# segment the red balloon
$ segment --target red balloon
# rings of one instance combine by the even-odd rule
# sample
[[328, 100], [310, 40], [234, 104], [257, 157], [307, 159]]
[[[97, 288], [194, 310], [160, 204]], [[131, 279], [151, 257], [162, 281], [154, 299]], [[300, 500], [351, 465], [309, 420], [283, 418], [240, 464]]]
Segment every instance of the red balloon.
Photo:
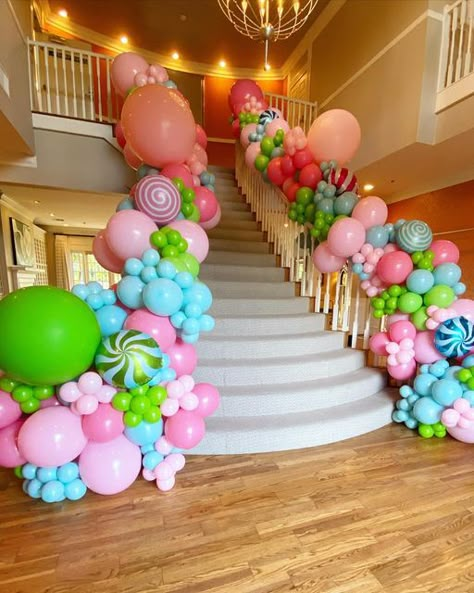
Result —
[[196, 195], [194, 203], [199, 210], [200, 214], [199, 222], [206, 222], [212, 219], [216, 215], [218, 208], [218, 202], [215, 195], [212, 191], [207, 188], [203, 186], [199, 186], [194, 189]]
[[314, 161], [314, 158], [308, 147], [304, 148], [304, 149], [297, 151], [293, 157], [293, 161], [294, 165], [297, 169], [303, 169], [307, 165], [308, 165]]
[[278, 186], [282, 185], [286, 177], [282, 171], [281, 163], [282, 161], [282, 157], [278, 157], [271, 160], [268, 165], [267, 170], [267, 175], [270, 181], [274, 184]]
[[323, 178], [322, 172], [318, 165], [314, 163], [310, 163], [303, 168], [300, 173], [299, 180], [302, 186], [309, 187], [314, 190], [315, 190], [318, 184]]
[[282, 185], [282, 190], [285, 195], [289, 187], [294, 183], [294, 179], [291, 177], [285, 179]]
[[413, 263], [409, 254], [402, 251], [395, 251], [384, 254], [377, 265], [376, 272], [380, 279], [387, 285], [404, 283], [408, 276], [413, 270]]
[[234, 138], [240, 138], [240, 134], [241, 132], [240, 127], [240, 123], [238, 119], [234, 119], [234, 120], [232, 123], [232, 133]]
[[293, 160], [291, 156], [287, 154], [282, 159], [281, 167], [282, 171], [286, 177], [293, 177], [294, 173], [296, 172], [296, 168], [293, 162]]
[[287, 187], [287, 188], [284, 193], [287, 198], [289, 202], [295, 202], [296, 200], [296, 194], [299, 188], [302, 187], [298, 182], [293, 181], [293, 183]]
[[231, 109], [237, 104], [243, 104], [249, 100], [252, 96], [256, 97], [257, 101], [262, 101], [264, 97], [262, 90], [255, 81], [248, 79], [240, 79], [233, 84], [229, 92], [228, 102]]

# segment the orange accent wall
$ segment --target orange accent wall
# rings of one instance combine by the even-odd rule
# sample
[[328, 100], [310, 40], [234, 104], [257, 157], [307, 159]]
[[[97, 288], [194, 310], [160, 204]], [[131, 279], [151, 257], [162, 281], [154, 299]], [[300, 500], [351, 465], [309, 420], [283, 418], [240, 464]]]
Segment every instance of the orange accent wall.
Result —
[[436, 238], [450, 240], [457, 244], [461, 255], [459, 263], [463, 272], [462, 280], [467, 286], [466, 298], [474, 298], [474, 180], [468, 182], [424, 194], [389, 205], [389, 221], [394, 222], [401, 218], [422, 220], [429, 224]]

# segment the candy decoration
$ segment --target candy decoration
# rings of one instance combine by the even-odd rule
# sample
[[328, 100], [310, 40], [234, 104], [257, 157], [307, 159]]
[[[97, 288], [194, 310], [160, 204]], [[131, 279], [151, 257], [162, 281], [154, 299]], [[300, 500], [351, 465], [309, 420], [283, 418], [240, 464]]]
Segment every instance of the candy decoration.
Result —
[[328, 179], [328, 183], [333, 185], [337, 187], [336, 194], [340, 195], [346, 192], [352, 192], [357, 194], [358, 190], [358, 184], [357, 179], [353, 172], [346, 168], [338, 168], [336, 169], [332, 168], [329, 173]]
[[104, 339], [97, 352], [95, 359], [95, 365], [98, 372], [106, 382], [117, 387], [130, 389], [148, 383], [160, 371], [162, 364], [162, 353], [155, 340], [146, 334], [133, 330], [123, 330]]
[[149, 217], [160, 226], [167, 224], [175, 220], [179, 213], [181, 208], [181, 198], [179, 190], [171, 180], [164, 176], [160, 175], [151, 175], [143, 178], [137, 183], [135, 191], [135, 203], [138, 209]]
[[432, 239], [432, 232], [429, 226], [425, 222], [417, 220], [414, 220], [403, 223], [396, 232], [396, 242], [402, 250], [408, 253], [412, 253], [426, 250], [431, 245]]
[[279, 118], [280, 116], [277, 112], [271, 109], [267, 109], [261, 113], [258, 120], [258, 124], [261, 125], [265, 126], [272, 121]]
[[447, 357], [461, 357], [468, 353], [474, 346], [474, 324], [464, 317], [461, 316], [446, 320], [444, 323], [440, 324], [435, 334], [435, 346], [440, 353]]

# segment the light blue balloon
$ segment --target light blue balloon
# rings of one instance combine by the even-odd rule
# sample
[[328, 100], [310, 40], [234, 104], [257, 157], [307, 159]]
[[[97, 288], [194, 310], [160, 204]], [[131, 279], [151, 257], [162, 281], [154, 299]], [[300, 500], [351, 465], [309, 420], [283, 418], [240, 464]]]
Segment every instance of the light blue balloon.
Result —
[[146, 307], [154, 314], [162, 316], [170, 316], [179, 311], [183, 303], [184, 298], [182, 289], [172, 280], [165, 278], [159, 278], [148, 283], [143, 291], [143, 301]]
[[65, 484], [71, 482], [79, 477], [79, 469], [78, 464], [73, 462], [69, 462], [59, 467], [57, 471], [57, 479]]
[[435, 280], [433, 275], [430, 271], [421, 269], [417, 269], [411, 273], [407, 278], [406, 282], [408, 290], [414, 293], [422, 295], [426, 293], [434, 286]]
[[389, 231], [384, 226], [380, 225], [376, 225], [368, 229], [366, 233], [366, 242], [371, 244], [375, 248], [382, 248], [386, 246], [389, 241]]
[[89, 291], [89, 294], [97, 294], [102, 293], [103, 289], [102, 285], [98, 282], [94, 281], [87, 283], [87, 287]]
[[465, 293], [467, 288], [466, 285], [462, 282], [458, 282], [452, 287], [456, 296], [459, 296]]
[[441, 420], [441, 415], [444, 409], [444, 407], [435, 402], [431, 397], [421, 397], [415, 404], [412, 412], [414, 417], [422, 424], [435, 424]]
[[474, 390], [466, 390], [463, 394], [463, 398], [467, 400], [470, 404], [471, 406], [474, 405]]
[[71, 291], [75, 296], [76, 296], [82, 300], [85, 300], [89, 294], [89, 290], [87, 286], [84, 284], [78, 284], [74, 286], [73, 287]]
[[199, 333], [191, 334], [187, 334], [183, 333], [181, 337], [182, 341], [189, 344], [193, 344], [197, 342], [199, 338]]
[[[337, 197], [334, 203], [334, 211], [336, 215], [344, 215], [349, 216], [352, 212], [354, 208], [358, 201], [358, 198], [356, 194], [352, 192], [345, 192]], [[387, 243], [388, 241], [388, 232], [387, 234]]]
[[144, 266], [143, 262], [137, 258], [130, 258], [126, 260], [124, 267], [124, 273], [128, 275], [135, 276], [139, 276]]
[[284, 156], [285, 154], [285, 152], [283, 148], [281, 147], [276, 147], [272, 150], [271, 155], [271, 159]]
[[322, 181], [319, 182], [317, 186], [317, 192], [323, 194], [324, 190], [327, 186], [328, 185], [327, 182], [322, 180]]
[[64, 489], [65, 491], [65, 495], [68, 499], [73, 501], [81, 499], [85, 495], [87, 491], [87, 487], [81, 479], [77, 478], [72, 481], [66, 484]]
[[160, 261], [157, 267], [158, 275], [162, 278], [173, 280], [177, 274], [176, 267], [170, 261], [165, 258]]
[[416, 419], [414, 418], [408, 418], [405, 423], [406, 427], [413, 430], [417, 428], [418, 427], [418, 423]]
[[98, 310], [95, 314], [103, 337], [108, 337], [122, 329], [127, 317], [126, 311], [122, 308], [116, 305], [108, 305]]
[[101, 295], [99, 294], [89, 294], [86, 299], [87, 304], [95, 311], [103, 307], [104, 303]]
[[215, 193], [215, 188], [214, 184], [210, 184], [207, 186], [207, 190], [208, 189], [214, 193]]
[[142, 270], [140, 274], [140, 277], [142, 281], [146, 284], [153, 280], [158, 278], [158, 273], [156, 269], [156, 267], [151, 266], [147, 266], [142, 269]]
[[431, 394], [431, 390], [432, 386], [437, 380], [435, 376], [431, 374], [420, 374], [415, 378], [414, 383], [414, 388], [417, 393], [422, 396], [427, 396]]
[[211, 177], [208, 171], [205, 171], [201, 173], [200, 178], [201, 183], [206, 186], [206, 185], [210, 184], [211, 180]]
[[110, 289], [107, 289], [102, 291], [101, 295], [104, 305], [113, 305], [115, 304], [117, 300], [116, 295], [114, 291]]
[[34, 478], [28, 482], [27, 491], [28, 495], [33, 498], [37, 499], [41, 498], [41, 492], [43, 485], [38, 479]]
[[455, 400], [462, 397], [463, 391], [459, 383], [449, 379], [441, 379], [432, 385], [432, 397], [437, 403], [443, 406], [451, 406]]
[[176, 89], [178, 88], [176, 83], [174, 81], [170, 80], [169, 80], [164, 83], [164, 84], [167, 88]]
[[215, 320], [212, 316], [208, 315], [202, 315], [199, 320], [200, 330], [205, 331], [211, 331], [214, 329], [215, 325]]
[[435, 268], [433, 272], [434, 279], [436, 285], [446, 285], [451, 287], [459, 282], [462, 274], [461, 269], [457, 264], [451, 263], [442, 263]]
[[212, 294], [209, 288], [204, 283], [200, 282], [195, 282], [191, 287], [183, 290], [184, 296], [183, 303], [185, 306], [189, 304], [194, 302], [198, 304], [203, 312], [205, 312], [211, 307], [212, 303]]
[[41, 492], [41, 497], [44, 502], [49, 503], [58, 502], [64, 499], [65, 495], [65, 491], [64, 486], [59, 480], [53, 480], [43, 485]]
[[26, 463], [22, 468], [22, 476], [27, 480], [33, 480], [36, 476], [37, 466], [33, 464], [29, 463]]
[[183, 322], [182, 327], [182, 331], [187, 334], [192, 334], [199, 333], [200, 325], [198, 320], [194, 318], [188, 318]]
[[352, 269], [354, 273], [358, 275], [362, 273], [363, 271], [363, 265], [359, 263], [355, 263], [353, 264], [352, 265]]
[[129, 197], [127, 197], [120, 201], [116, 208], [116, 212], [118, 212], [124, 210], [131, 210], [135, 209], [135, 204], [133, 198]]
[[57, 471], [56, 467], [39, 467], [36, 473], [36, 478], [40, 481], [44, 483], [58, 479], [57, 478]]
[[164, 457], [156, 451], [150, 451], [144, 455], [143, 460], [143, 468], [153, 471], [159, 463], [163, 461]]
[[325, 197], [317, 203], [317, 210], [319, 210], [325, 213], [334, 215], [334, 199]]
[[194, 303], [190, 303], [185, 307], [184, 312], [187, 318], [191, 318], [198, 319], [201, 317], [202, 313], [201, 307], [196, 303], [192, 302]]
[[336, 194], [336, 190], [337, 190], [336, 186], [335, 186], [331, 184], [327, 184], [323, 191], [323, 194], [325, 198], [333, 198]]
[[170, 321], [173, 326], [177, 329], [181, 329], [183, 323], [186, 319], [187, 318], [184, 312], [180, 311], [177, 312], [171, 316]]
[[[457, 365], [453, 365], [448, 368], [445, 372], [443, 378], [449, 380], [453, 380], [457, 382], [458, 382], [457, 375], [460, 370], [464, 367]], [[461, 386], [465, 384], [460, 384]]]
[[126, 427], [124, 433], [127, 438], [134, 444], [142, 446], [147, 444], [156, 442], [163, 434], [163, 422], [160, 418], [158, 422], [151, 423], [144, 421], [134, 427]]
[[144, 266], [155, 266], [159, 264], [160, 258], [159, 252], [155, 250], [150, 248], [145, 251], [142, 256], [142, 261]]
[[316, 204], [321, 201], [324, 197], [322, 193], [318, 192], [314, 193], [313, 202]]
[[132, 309], [140, 309], [143, 305], [143, 291], [146, 286], [141, 279], [135, 276], [126, 276], [120, 280], [117, 286], [117, 295], [121, 302], [126, 306]]

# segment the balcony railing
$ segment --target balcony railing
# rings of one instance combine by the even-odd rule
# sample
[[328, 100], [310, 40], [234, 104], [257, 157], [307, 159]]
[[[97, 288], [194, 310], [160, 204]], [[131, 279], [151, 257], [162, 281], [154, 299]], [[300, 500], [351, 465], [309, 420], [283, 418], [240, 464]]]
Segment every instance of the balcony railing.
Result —
[[266, 92], [265, 97], [270, 107], [274, 107], [280, 110], [284, 118], [289, 124], [291, 128], [298, 126], [302, 128], [306, 132], [308, 131], [312, 123], [316, 119], [317, 113], [317, 103], [292, 98], [285, 96]]

